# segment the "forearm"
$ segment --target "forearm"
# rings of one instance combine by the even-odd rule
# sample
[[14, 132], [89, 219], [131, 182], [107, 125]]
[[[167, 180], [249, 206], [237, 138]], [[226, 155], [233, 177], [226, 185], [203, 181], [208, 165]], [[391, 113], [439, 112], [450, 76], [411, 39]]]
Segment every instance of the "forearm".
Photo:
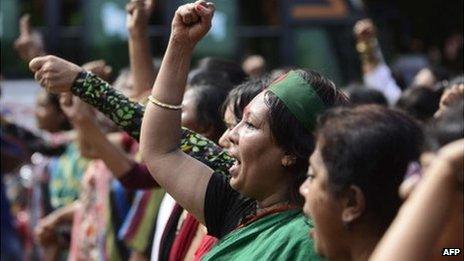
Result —
[[130, 34], [129, 42], [129, 46], [130, 66], [134, 84], [134, 89], [136, 90], [137, 96], [148, 90], [150, 90], [153, 85], [155, 78], [156, 74], [152, 59], [152, 54], [151, 54], [149, 38], [147, 30], [146, 29], [141, 32], [135, 33]]
[[426, 260], [430, 258], [433, 247], [436, 243], [439, 237], [451, 210], [451, 204], [456, 191], [456, 183], [454, 180], [452, 168], [447, 163], [433, 164], [428, 171], [423, 182], [400, 209], [399, 213], [390, 227], [378, 245], [370, 260]]
[[376, 37], [371, 37], [373, 38], [362, 40], [358, 40], [356, 45], [356, 49], [358, 52], [361, 61], [362, 69], [363, 73], [366, 74], [374, 70], [376, 66], [383, 62], [383, 58], [381, 50]]
[[[171, 110], [149, 103], [146, 109], [142, 125], [141, 146], [142, 153], [146, 161], [151, 158], [151, 155], [162, 155], [179, 149], [181, 134], [181, 110]], [[191, 58], [192, 48], [176, 44], [170, 41], [161, 66], [160, 71], [155, 82], [151, 95], [156, 99], [167, 104], [178, 105], [182, 103], [182, 100]]]
[[[110, 85], [92, 74], [85, 74], [81, 81], [76, 81], [72, 87], [72, 90], [75, 95], [96, 108], [103, 113], [127, 132], [132, 137], [138, 141], [142, 119], [144, 116], [145, 107], [128, 99], [123, 95], [112, 89]], [[163, 127], [170, 135], [174, 134], [181, 135], [180, 146], [181, 150], [215, 170], [225, 174], [232, 163], [232, 159], [214, 143], [199, 135], [191, 131], [184, 128], [180, 131], [172, 132], [172, 127], [166, 127], [167, 122], [160, 121], [159, 126]], [[176, 148], [179, 148], [179, 141], [176, 141]], [[153, 134], [148, 134], [150, 139], [153, 138]], [[117, 113], [120, 108], [123, 113]], [[156, 128], [157, 125], [152, 125], [151, 128]], [[187, 71], [188, 67], [183, 70]], [[179, 122], [177, 126], [181, 126]], [[181, 91], [183, 93], [183, 86]]]
[[117, 125], [125, 131], [132, 137], [139, 141], [141, 123], [145, 108], [138, 103], [130, 101], [127, 97], [114, 89], [106, 82], [91, 73], [86, 73], [84, 74], [80, 74], [74, 83], [71, 88], [72, 93], [84, 101], [97, 109], [110, 119]]

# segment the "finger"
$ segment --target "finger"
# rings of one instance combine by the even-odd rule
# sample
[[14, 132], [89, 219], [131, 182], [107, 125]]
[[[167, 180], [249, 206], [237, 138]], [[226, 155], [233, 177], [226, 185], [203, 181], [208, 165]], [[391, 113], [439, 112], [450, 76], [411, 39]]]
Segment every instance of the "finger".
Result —
[[106, 63], [105, 60], [101, 59], [99, 60], [97, 60], [93, 61], [96, 66], [105, 66]]
[[179, 11], [180, 16], [183, 23], [189, 25], [193, 19], [192, 17], [192, 13], [190, 12], [186, 4], [184, 7], [183, 5]]
[[42, 81], [43, 76], [43, 72], [40, 70], [39, 70], [35, 72], [34, 77], [35, 80], [40, 83], [41, 79]]
[[215, 10], [215, 7], [213, 3], [209, 2], [201, 1], [197, 1], [195, 4], [195, 9], [197, 14], [203, 17], [212, 17], [213, 14]]
[[39, 80], [39, 84], [43, 87], [44, 87], [47, 92], [49, 91], [49, 88], [47, 84], [49, 82], [46, 82], [46, 78], [44, 77], [43, 77]]
[[215, 9], [215, 7], [213, 3], [209, 2], [207, 3], [203, 1], [202, 1], [194, 6], [197, 14], [202, 17], [201, 22], [203, 24], [207, 26], [211, 26], [211, 22]]
[[29, 67], [32, 72], [36, 72], [38, 70], [45, 64], [46, 60], [46, 58], [44, 57], [37, 57], [33, 59], [32, 59], [29, 64]]
[[26, 13], [20, 19], [20, 34], [23, 35], [27, 35], [31, 33], [30, 18], [30, 14]]

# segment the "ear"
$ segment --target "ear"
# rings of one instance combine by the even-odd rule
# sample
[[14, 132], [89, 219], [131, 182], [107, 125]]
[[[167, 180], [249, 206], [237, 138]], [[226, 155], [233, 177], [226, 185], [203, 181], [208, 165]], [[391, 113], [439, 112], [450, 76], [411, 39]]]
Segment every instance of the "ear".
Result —
[[283, 167], [288, 167], [296, 163], [296, 156], [292, 155], [284, 155], [281, 160], [281, 163]]
[[361, 217], [364, 212], [365, 208], [365, 198], [363, 193], [359, 187], [354, 185], [352, 185], [342, 194], [345, 199], [343, 202], [342, 219], [343, 223], [348, 225], [352, 223]]

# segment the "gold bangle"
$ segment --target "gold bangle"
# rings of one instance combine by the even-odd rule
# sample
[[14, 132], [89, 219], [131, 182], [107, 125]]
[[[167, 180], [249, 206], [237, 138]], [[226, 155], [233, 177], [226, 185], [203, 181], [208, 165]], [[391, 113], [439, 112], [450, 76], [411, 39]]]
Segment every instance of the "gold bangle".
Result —
[[173, 110], [180, 110], [182, 109], [182, 105], [172, 105], [161, 102], [155, 98], [151, 95], [149, 97], [148, 95], [148, 100], [153, 104], [158, 106], [162, 108]]

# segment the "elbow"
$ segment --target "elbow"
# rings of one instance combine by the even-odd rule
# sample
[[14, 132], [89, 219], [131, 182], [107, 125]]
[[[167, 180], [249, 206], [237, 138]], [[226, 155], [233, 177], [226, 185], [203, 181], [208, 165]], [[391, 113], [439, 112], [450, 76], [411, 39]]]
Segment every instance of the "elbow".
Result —
[[[140, 154], [141, 152], [141, 157], [143, 162], [149, 162], [153, 160], [154, 159], [154, 155], [156, 155], [155, 151], [152, 149], [151, 149], [149, 145], [148, 145], [144, 142], [140, 142], [139, 148]], [[141, 141], [143, 141], [142, 139]]]

